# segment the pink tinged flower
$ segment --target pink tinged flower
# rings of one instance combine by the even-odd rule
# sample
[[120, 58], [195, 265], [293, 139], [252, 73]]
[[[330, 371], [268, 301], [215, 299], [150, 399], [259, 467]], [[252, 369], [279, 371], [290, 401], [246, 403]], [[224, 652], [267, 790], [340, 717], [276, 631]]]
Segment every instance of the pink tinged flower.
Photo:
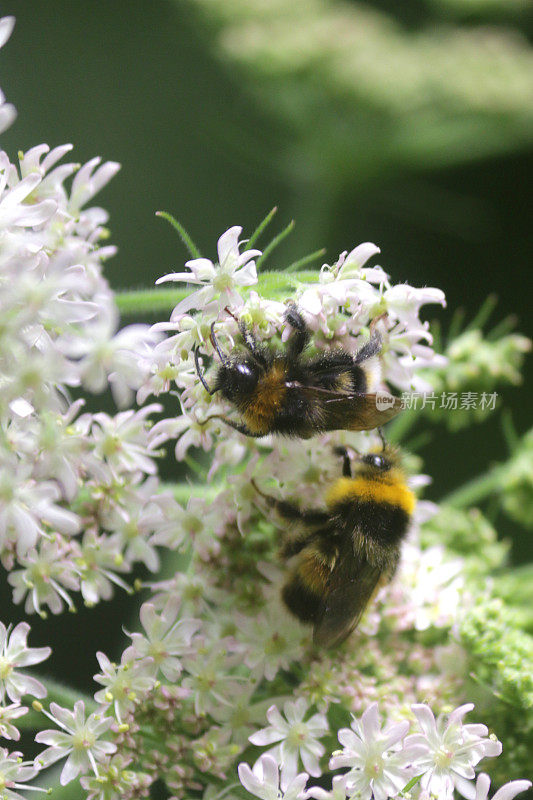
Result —
[[338, 733], [339, 742], [343, 745], [343, 750], [335, 752], [330, 761], [330, 769], [349, 767], [349, 771], [343, 776], [348, 797], [357, 794], [364, 800], [370, 800], [371, 795], [376, 800], [383, 800], [397, 795], [415, 773], [410, 766], [421, 748], [404, 746], [403, 742], [410, 724], [406, 721], [382, 727], [380, 723], [377, 703], [373, 703], [363, 714], [360, 721], [354, 719], [350, 729], [341, 729]]
[[184, 668], [188, 674], [182, 681], [183, 688], [190, 692], [194, 705], [195, 715], [213, 714], [214, 709], [224, 705], [233, 706], [233, 698], [242, 695], [243, 684], [248, 684], [248, 679], [240, 675], [235, 675], [231, 669], [235, 666], [236, 658], [233, 654], [228, 655], [227, 648], [227, 641], [220, 638], [219, 628], [216, 633], [211, 635], [211, 641], [216, 642], [210, 653], [204, 638], [203, 647], [198, 647], [193, 656], [184, 659]]
[[267, 712], [267, 718], [271, 725], [248, 737], [252, 744], [263, 746], [278, 742], [280, 743], [268, 751], [280, 764], [281, 772], [281, 787], [284, 791], [297, 776], [299, 757], [309, 775], [317, 777], [322, 773], [318, 760], [324, 755], [325, 749], [319, 740], [329, 729], [326, 717], [321, 714], [315, 714], [309, 720], [303, 721], [308, 709], [308, 703], [303, 697], [295, 701], [287, 701], [284, 706], [285, 719], [275, 705], [271, 706]]
[[67, 756], [60, 778], [61, 785], [66, 785], [80, 774], [91, 770], [98, 776], [98, 763], [105, 763], [107, 757], [116, 751], [116, 744], [99, 739], [109, 730], [113, 720], [94, 713], [86, 718], [84, 701], [77, 701], [72, 712], [54, 703], [50, 705], [50, 712], [43, 712], [63, 730], [41, 730], [34, 739], [38, 742], [50, 745], [34, 760], [37, 767], [44, 768]]
[[110, 661], [104, 653], [97, 652], [97, 659], [102, 671], [94, 676], [94, 680], [105, 687], [95, 693], [95, 701], [103, 706], [112, 704], [116, 717], [120, 724], [125, 714], [132, 712], [153, 687], [155, 682], [152, 658], [147, 658], [137, 662], [126, 659], [124, 653], [119, 665]]
[[[345, 252], [341, 254], [336, 264], [337, 274], [339, 279], [345, 279], [353, 277], [363, 277], [361, 270], [369, 259], [381, 252], [379, 247], [370, 242], [366, 242], [359, 245], [348, 253]], [[380, 282], [388, 277], [379, 266], [364, 271], [364, 278], [372, 282]]]
[[17, 460], [8, 458], [0, 466], [0, 546], [15, 544], [19, 556], [24, 556], [40, 539], [44, 533], [44, 525], [51, 527], [53, 531], [68, 536], [78, 533], [81, 524], [77, 515], [57, 504], [61, 494], [58, 486], [53, 481], [37, 481], [32, 478], [33, 463], [28, 460]]
[[240, 306], [243, 302], [236, 288], [244, 286], [250, 286], [257, 283], [257, 273], [254, 258], [261, 255], [261, 251], [250, 249], [240, 254], [238, 239], [242, 231], [242, 227], [234, 226], [226, 231], [217, 242], [218, 265], [205, 258], [189, 260], [185, 265], [191, 270], [187, 273], [171, 273], [160, 278], [155, 282], [159, 284], [169, 281], [183, 282], [202, 285], [202, 288], [194, 292], [178, 304], [174, 310], [173, 316], [184, 313], [194, 308], [203, 309], [218, 297], [220, 309], [227, 305]]
[[18, 604], [26, 598], [24, 607], [27, 614], [38, 613], [42, 618], [47, 616], [42, 606], [48, 606], [53, 615], [62, 612], [65, 603], [70, 609], [74, 610], [74, 604], [67, 590], [79, 591], [79, 580], [76, 567], [73, 563], [70, 545], [57, 536], [54, 540], [43, 539], [38, 549], [31, 549], [24, 557], [18, 558], [22, 569], [12, 571], [8, 576], [8, 582], [13, 588], [13, 601]]
[[307, 773], [301, 773], [295, 776], [280, 794], [279, 788], [280, 780], [278, 763], [271, 755], [263, 754], [251, 769], [245, 762], [238, 764], [238, 774], [241, 783], [249, 793], [264, 800], [303, 800], [307, 795], [305, 788], [308, 778]]
[[24, 797], [15, 790], [18, 789], [26, 790], [32, 787], [27, 787], [21, 784], [31, 779], [36, 775], [38, 771], [32, 763], [22, 761], [22, 753], [16, 752], [10, 753], [4, 748], [0, 748], [0, 788], [2, 800], [24, 800]]
[[14, 703], [19, 703], [23, 695], [28, 694], [38, 698], [45, 698], [46, 690], [42, 683], [24, 673], [17, 672], [19, 668], [33, 665], [44, 661], [52, 652], [50, 647], [36, 648], [30, 648], [27, 644], [27, 637], [31, 627], [26, 623], [20, 623], [10, 632], [0, 621], [0, 697], [3, 703], [6, 694]]
[[141, 606], [140, 619], [146, 635], [138, 633], [128, 634], [132, 640], [132, 645], [124, 652], [123, 659], [130, 660], [148, 658], [152, 659], [154, 675], [159, 669], [168, 681], [175, 682], [182, 671], [181, 657], [193, 653], [192, 639], [200, 626], [200, 621], [193, 619], [178, 619], [178, 601], [168, 601], [161, 615], [157, 614], [154, 607], [151, 603], [145, 603]]
[[[457, 787], [462, 795], [469, 800], [487, 800], [491, 781], [489, 776], [484, 773], [480, 773], [477, 777], [475, 788], [468, 781], [468, 793], [463, 793], [460, 787]], [[507, 783], [500, 787], [493, 796], [491, 800], [512, 800], [516, 795], [529, 789], [532, 785], [531, 780], [516, 780]]]
[[308, 636], [308, 631], [294, 618], [286, 613], [285, 608], [281, 606], [281, 602], [275, 602], [272, 598], [261, 612], [250, 615], [237, 615], [236, 619], [241, 633], [241, 639], [245, 645], [245, 650], [243, 656], [244, 663], [250, 668], [255, 679], [259, 680], [264, 676], [268, 681], [272, 681], [280, 669], [289, 669], [292, 662], [299, 660], [303, 653], [303, 643]]
[[7, 706], [0, 706], [0, 735], [4, 738], [18, 741], [20, 738], [20, 733], [16, 727], [12, 724], [12, 720], [18, 719], [19, 717], [23, 716], [28, 712], [28, 708], [25, 706], [21, 706], [17, 703], [13, 703]]
[[471, 780], [476, 776], [474, 768], [482, 758], [498, 756], [503, 748], [497, 739], [487, 737], [488, 729], [482, 724], [463, 724], [462, 717], [475, 707], [471, 703], [460, 706], [447, 716], [441, 714], [436, 720], [430, 708], [422, 703], [411, 706], [423, 733], [410, 735], [406, 741], [409, 745], [418, 747], [422, 751], [417, 760], [416, 768], [421, 775], [421, 788], [443, 800], [451, 800], [455, 788], [461, 786], [460, 792], [469, 791], [473, 797]]
[[117, 575], [117, 571], [128, 571], [128, 566], [124, 561], [120, 549], [120, 537], [116, 534], [109, 536], [98, 536], [92, 529], [88, 529], [85, 534], [81, 543], [79, 556], [75, 561], [76, 566], [79, 577], [81, 594], [86, 605], [90, 607], [95, 604], [101, 599], [108, 600], [113, 596], [113, 584], [118, 586], [128, 593], [132, 591], [126, 582]]
[[413, 327], [420, 325], [420, 321], [418, 317], [421, 306], [427, 304], [439, 304], [445, 307], [446, 302], [444, 293], [439, 289], [427, 287], [421, 288], [416, 288], [412, 287], [407, 284], [398, 284], [384, 291], [383, 298], [386, 304], [387, 311], [391, 316], [403, 322], [406, 326]]
[[95, 454], [110, 467], [114, 475], [119, 475], [126, 472], [139, 472], [151, 475], [156, 473], [157, 469], [153, 460], [154, 446], [147, 417], [151, 414], [161, 412], [161, 406], [157, 404], [151, 404], [137, 411], [129, 410], [121, 412], [112, 417], [102, 412], [96, 414], [92, 417], [93, 422], [91, 430], [95, 443]]

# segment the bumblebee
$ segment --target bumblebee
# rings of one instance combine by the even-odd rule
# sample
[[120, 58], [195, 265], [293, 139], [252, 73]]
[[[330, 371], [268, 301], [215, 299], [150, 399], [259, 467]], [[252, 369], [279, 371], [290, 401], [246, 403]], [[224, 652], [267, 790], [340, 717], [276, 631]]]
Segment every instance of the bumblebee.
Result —
[[208, 419], [219, 418], [241, 433], [255, 437], [261, 437], [272, 433], [303, 438], [334, 430], [368, 430], [382, 425], [401, 411], [401, 400], [387, 394], [385, 403], [376, 404], [377, 396], [373, 391], [379, 369], [378, 357], [382, 347], [382, 338], [373, 322], [369, 341], [354, 355], [340, 348], [308, 359], [303, 354], [310, 340], [310, 331], [296, 307], [291, 304], [284, 317], [294, 330], [284, 349], [274, 352], [261, 345], [243, 322], [237, 320], [246, 352], [228, 356], [222, 352], [216, 339], [213, 322], [211, 329], [211, 341], [220, 361], [213, 386], [209, 386], [201, 370], [197, 349], [194, 354], [197, 373], [204, 387], [211, 395], [218, 392], [237, 409], [242, 421], [238, 422], [216, 414]]
[[343, 476], [333, 483], [326, 496], [326, 510], [316, 509], [302, 510], [293, 504], [277, 500], [257, 490], [282, 518], [300, 523], [300, 529], [284, 539], [280, 554], [282, 559], [290, 562], [289, 572], [282, 589], [282, 599], [289, 611], [301, 621], [313, 625], [313, 641], [319, 647], [333, 647], [343, 642], [356, 627], [365, 609], [379, 588], [391, 580], [399, 562], [401, 542], [406, 535], [415, 504], [414, 495], [407, 486], [396, 452], [385, 446], [382, 452], [358, 455], [353, 476], [349, 454], [342, 447], [336, 451], [343, 455]]

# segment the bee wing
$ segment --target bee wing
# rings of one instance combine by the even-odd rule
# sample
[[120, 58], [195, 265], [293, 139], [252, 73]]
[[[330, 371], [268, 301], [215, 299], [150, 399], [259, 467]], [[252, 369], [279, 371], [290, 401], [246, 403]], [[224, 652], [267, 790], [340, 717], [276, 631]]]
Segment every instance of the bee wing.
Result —
[[314, 625], [313, 640], [316, 646], [329, 647], [339, 644], [354, 630], [377, 587], [383, 574], [382, 570], [370, 564], [366, 558], [357, 558], [353, 550], [353, 545], [350, 537], [342, 548], [327, 583], [323, 600]]
[[[384, 424], [397, 415], [402, 409], [402, 403], [400, 398], [388, 396], [386, 408], [378, 407], [378, 398], [383, 397], [374, 393], [362, 394], [340, 395], [336, 397], [324, 398], [325, 414], [325, 425], [327, 430], [345, 429], [352, 430], [369, 430]], [[379, 402], [380, 407], [384, 404]]]
[[[314, 386], [305, 385], [295, 381], [285, 383], [288, 388], [296, 388], [308, 396], [318, 398], [322, 400], [320, 427], [323, 431], [342, 430], [370, 430], [383, 425], [398, 414], [402, 409], [402, 403], [400, 398], [389, 395], [386, 408], [378, 408], [378, 397], [382, 397], [373, 393], [345, 393]], [[380, 401], [380, 406], [384, 405]]]

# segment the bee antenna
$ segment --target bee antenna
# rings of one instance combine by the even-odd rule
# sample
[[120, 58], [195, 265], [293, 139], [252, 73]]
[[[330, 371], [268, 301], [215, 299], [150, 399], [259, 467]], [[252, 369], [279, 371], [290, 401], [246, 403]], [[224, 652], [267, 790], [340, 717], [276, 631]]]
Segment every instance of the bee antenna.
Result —
[[198, 346], [196, 345], [194, 349], [194, 356], [196, 371], [199, 379], [206, 390], [212, 396], [216, 390], [210, 388], [206, 381], [203, 373], [201, 369], [199, 359]]
[[221, 350], [216, 338], [214, 329], [216, 322], [215, 320], [211, 325], [210, 340], [213, 346], [219, 357], [222, 364], [225, 365], [227, 362], [227, 358]]
[[382, 428], [378, 426], [377, 431], [377, 432], [382, 444], [382, 451], [385, 451], [387, 448], [387, 442]]

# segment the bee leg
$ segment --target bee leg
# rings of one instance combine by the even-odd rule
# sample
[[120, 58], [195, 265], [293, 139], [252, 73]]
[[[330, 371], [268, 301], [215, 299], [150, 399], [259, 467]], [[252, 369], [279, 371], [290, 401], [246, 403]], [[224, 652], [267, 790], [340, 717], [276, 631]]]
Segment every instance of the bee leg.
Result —
[[210, 338], [211, 342], [219, 357], [222, 364], [225, 365], [228, 360], [227, 358], [221, 350], [215, 335], [214, 329], [216, 322], [214, 321], [211, 325], [211, 329]]
[[216, 389], [211, 389], [207, 383], [205, 379], [204, 375], [201, 369], [199, 361], [198, 347], [196, 345], [194, 351], [194, 357], [197, 375], [207, 392], [211, 395], [215, 394]]
[[290, 537], [286, 536], [279, 550], [279, 557], [283, 560], [288, 560], [302, 551], [305, 547], [309, 545], [313, 538], [313, 535], [299, 533]]
[[309, 342], [310, 336], [310, 331], [301, 314], [293, 302], [285, 313], [285, 321], [290, 324], [295, 331], [289, 341], [287, 346], [287, 350], [289, 357], [296, 358], [301, 354]]
[[228, 307], [225, 307], [225, 311], [237, 322], [240, 334], [246, 347], [252, 356], [258, 363], [264, 367], [266, 363], [259, 344], [252, 331], [238, 318], [233, 313]]
[[232, 428], [237, 431], [245, 435], [256, 438], [261, 438], [267, 434], [255, 433], [249, 430], [245, 424], [236, 422], [232, 420], [221, 415], [215, 414], [206, 419], [206, 421], [213, 419], [219, 419]]
[[352, 476], [351, 463], [347, 448], [340, 446], [334, 448], [335, 454], [342, 456], [343, 460], [343, 468], [342, 473], [343, 477], [351, 478]]
[[256, 490], [267, 502], [269, 506], [275, 509], [278, 514], [286, 519], [293, 521], [297, 520], [309, 525], [322, 525], [328, 521], [330, 517], [328, 512], [317, 509], [302, 510], [295, 505], [286, 501], [283, 501], [266, 494], [258, 487], [254, 479], [251, 479], [252, 484]]

